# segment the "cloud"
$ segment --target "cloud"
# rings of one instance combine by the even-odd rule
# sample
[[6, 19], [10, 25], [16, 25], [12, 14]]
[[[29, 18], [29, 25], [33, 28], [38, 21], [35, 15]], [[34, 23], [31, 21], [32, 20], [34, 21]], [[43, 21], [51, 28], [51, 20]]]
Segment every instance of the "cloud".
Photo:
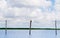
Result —
[[44, 16], [41, 9], [34, 9], [30, 15], [30, 17], [34, 18], [35, 20], [35, 18], [39, 19], [43, 19], [44, 17]]
[[54, 0], [56, 1], [55, 4], [54, 9], [55, 7], [56, 19], [59, 20], [60, 20], [60, 0]]
[[41, 0], [7, 0], [8, 4], [13, 7], [34, 7], [32, 6], [37, 7], [41, 7], [42, 6], [47, 7], [51, 6], [51, 1]]
[[0, 0], [0, 8], [5, 9], [3, 8], [7, 8], [7, 2], [4, 0]]
[[55, 0], [55, 4], [60, 4], [60, 0]]
[[[26, 19], [31, 20], [29, 19], [38, 20], [54, 20], [55, 19], [55, 15], [56, 17], [60, 15], [58, 14], [60, 13], [56, 14], [58, 15], [56, 16], [55, 11], [48, 12], [50, 11], [47, 10], [46, 12], [45, 6], [48, 8], [47, 6], [51, 6], [51, 2], [50, 1], [42, 0], [29, 0], [31, 1], [27, 0], [10, 0], [4, 1], [6, 0], [2, 0], [0, 1], [1, 3], [0, 2], [1, 6], [0, 7], [3, 7], [1, 9], [2, 11], [0, 11], [1, 12], [3, 12], [2, 13], [1, 17], [3, 15], [4, 18], [13, 18], [24, 19], [25, 20]], [[35, 6], [40, 7], [40, 6], [44, 7], [45, 11], [43, 12], [41, 8], [32, 8], [20, 7], [12, 7], [12, 5], [15, 6], [13, 5], [17, 6], [20, 5], [31, 6]], [[55, 7], [56, 10], [60, 10], [59, 7], [59, 5], [55, 5], [56, 9]]]
[[0, 20], [3, 19], [3, 15], [4, 14], [0, 13]]
[[55, 7], [55, 8], [57, 12], [60, 11], [60, 4], [56, 4]]
[[4, 15], [3, 15], [7, 10], [7, 2], [4, 0], [0, 0], [0, 20], [3, 20], [4, 19]]

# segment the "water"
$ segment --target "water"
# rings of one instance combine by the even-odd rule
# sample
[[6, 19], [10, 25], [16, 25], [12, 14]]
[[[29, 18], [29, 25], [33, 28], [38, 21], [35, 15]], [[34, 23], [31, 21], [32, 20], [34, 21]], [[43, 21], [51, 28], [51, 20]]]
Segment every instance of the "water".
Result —
[[[55, 33], [55, 31], [51, 30], [33, 30], [30, 32], [32, 32], [30, 36], [29, 34], [29, 30], [9, 30], [7, 31], [7, 35], [5, 35], [5, 31], [4, 30], [0, 30], [0, 38], [56, 38]], [[60, 38], [60, 31], [58, 31], [58, 33], [57, 38]]]

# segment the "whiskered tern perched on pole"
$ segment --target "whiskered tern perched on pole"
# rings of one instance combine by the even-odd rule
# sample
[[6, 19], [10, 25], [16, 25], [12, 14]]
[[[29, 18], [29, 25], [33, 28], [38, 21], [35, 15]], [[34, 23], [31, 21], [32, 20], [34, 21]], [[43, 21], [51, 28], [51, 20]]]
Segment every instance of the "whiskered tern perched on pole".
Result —
[[30, 20], [30, 24], [29, 31], [29, 35], [31, 35], [31, 32], [32, 20]]

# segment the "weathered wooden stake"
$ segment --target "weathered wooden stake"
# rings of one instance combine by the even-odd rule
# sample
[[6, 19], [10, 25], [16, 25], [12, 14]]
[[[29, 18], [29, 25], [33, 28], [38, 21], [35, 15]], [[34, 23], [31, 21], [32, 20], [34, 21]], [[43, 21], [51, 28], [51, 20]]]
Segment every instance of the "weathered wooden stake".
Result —
[[56, 28], [55, 33], [57, 37], [57, 21], [55, 19], [55, 30]]
[[5, 20], [5, 35], [7, 35], [7, 20]]
[[29, 35], [31, 35], [31, 32], [32, 20], [30, 20], [30, 26], [29, 31]]

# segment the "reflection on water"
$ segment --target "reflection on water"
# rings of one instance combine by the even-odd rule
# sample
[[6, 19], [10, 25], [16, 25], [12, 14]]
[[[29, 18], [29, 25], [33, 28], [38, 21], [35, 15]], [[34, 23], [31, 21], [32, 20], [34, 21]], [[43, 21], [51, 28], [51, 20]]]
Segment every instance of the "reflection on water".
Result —
[[57, 36], [55, 35], [55, 31], [51, 30], [33, 30], [30, 32], [32, 32], [30, 36], [29, 34], [29, 30], [9, 30], [7, 31], [7, 35], [5, 35], [5, 31], [4, 30], [0, 30], [0, 38], [60, 38], [60, 32], [59, 30]]
[[28, 38], [31, 38], [32, 34], [31, 36], [30, 34]]

